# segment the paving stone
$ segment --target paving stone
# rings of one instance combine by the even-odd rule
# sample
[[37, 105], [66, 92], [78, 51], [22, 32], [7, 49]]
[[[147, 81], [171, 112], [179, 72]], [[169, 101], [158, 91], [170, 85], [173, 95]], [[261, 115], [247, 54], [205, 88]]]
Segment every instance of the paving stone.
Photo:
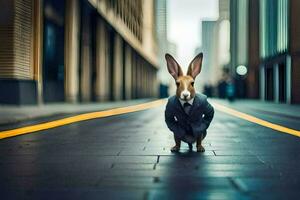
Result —
[[115, 170], [125, 169], [138, 170], [153, 170], [155, 165], [156, 164], [140, 164], [124, 163], [116, 163], [118, 164], [113, 164], [112, 169]]
[[199, 163], [205, 163], [226, 164], [238, 164], [255, 163], [259, 164], [263, 162], [260, 160], [255, 156], [202, 156], [194, 157], [196, 156], [191, 157], [187, 156], [175, 156], [177, 157], [171, 156], [161, 156], [159, 160], [159, 163], [166, 163], [173, 164], [178, 162], [182, 162]]
[[297, 191], [300, 183], [300, 181], [295, 179], [293, 179], [295, 180], [278, 177], [260, 178], [262, 177], [250, 177], [246, 178], [233, 178], [233, 180], [238, 187], [240, 187], [243, 191], [248, 192], [257, 192], [261, 191], [268, 192], [266, 191], [272, 192], [288, 190], [293, 191], [291, 190]]
[[255, 155], [248, 150], [215, 150], [212, 152], [214, 152], [216, 156], [228, 156], [233, 155], [231, 156], [240, 155], [244, 155], [246, 156], [251, 155]]
[[191, 163], [184, 163], [179, 165], [175, 165], [159, 163], [156, 165], [156, 169], [166, 169], [166, 170], [175, 168], [178, 169], [176, 168], [182, 169], [180, 168], [187, 169], [193, 169], [207, 171], [236, 171], [255, 170], [255, 169], [260, 170], [269, 170], [273, 169], [271, 166], [263, 164], [255, 164], [257, 163], [251, 164], [217, 164], [213, 163], [205, 164], [199, 163], [195, 164]]
[[252, 199], [252, 198], [248, 196], [238, 192], [230, 190], [223, 190], [215, 189], [217, 190], [212, 189], [211, 190], [203, 191], [203, 193], [200, 189], [200, 191], [176, 190], [170, 190], [166, 191], [158, 190], [151, 190], [147, 195], [147, 200], [151, 200], [172, 199], [178, 199], [203, 200], [207, 199], [222, 200], [236, 200], [234, 199], [241, 200], [245, 200]]
[[158, 156], [146, 156], [140, 155], [142, 156], [118, 156], [114, 157], [114, 163], [129, 163], [146, 164], [152, 164], [156, 163], [158, 158], [156, 157]]

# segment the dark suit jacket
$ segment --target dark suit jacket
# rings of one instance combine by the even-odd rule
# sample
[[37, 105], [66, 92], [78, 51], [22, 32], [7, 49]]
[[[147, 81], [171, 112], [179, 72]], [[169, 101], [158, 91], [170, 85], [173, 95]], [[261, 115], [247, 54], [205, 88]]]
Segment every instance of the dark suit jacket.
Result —
[[166, 106], [165, 115], [165, 121], [168, 127], [175, 135], [175, 136], [180, 138], [187, 134], [187, 131], [192, 129], [192, 133], [195, 137], [199, 137], [201, 134], [206, 133], [206, 130], [209, 126], [213, 118], [214, 114], [214, 108], [209, 104], [205, 95], [201, 94], [196, 94], [194, 100], [193, 104], [190, 110], [189, 114], [186, 114], [178, 98], [175, 96], [170, 97]]

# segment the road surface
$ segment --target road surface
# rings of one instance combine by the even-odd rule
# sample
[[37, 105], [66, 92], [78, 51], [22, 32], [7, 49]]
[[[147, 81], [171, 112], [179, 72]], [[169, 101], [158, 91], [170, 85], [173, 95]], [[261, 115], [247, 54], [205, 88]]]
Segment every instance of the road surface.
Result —
[[[0, 191], [1, 199], [231, 199], [296, 199], [300, 194], [300, 141], [298, 137], [276, 131], [271, 129], [230, 115], [217, 110], [207, 136], [204, 142], [205, 153], [194, 152], [189, 152], [186, 144], [182, 145], [181, 153], [177, 154], [171, 153], [169, 149], [174, 145], [173, 138], [164, 121], [164, 105], [143, 111], [79, 122], [55, 128], [0, 140]], [[268, 113], [257, 113], [249, 109], [249, 113], [266, 120], [300, 130], [299, 120], [283, 115], [275, 115]]]

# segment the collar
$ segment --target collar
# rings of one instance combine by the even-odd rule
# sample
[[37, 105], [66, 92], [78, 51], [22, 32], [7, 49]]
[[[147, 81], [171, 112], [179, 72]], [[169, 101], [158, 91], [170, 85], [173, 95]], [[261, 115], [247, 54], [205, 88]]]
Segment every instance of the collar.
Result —
[[193, 105], [194, 99], [195, 98], [193, 98], [188, 101], [181, 100], [179, 97], [179, 100], [182, 107], [184, 104], [185, 103], [190, 103], [188, 104]]

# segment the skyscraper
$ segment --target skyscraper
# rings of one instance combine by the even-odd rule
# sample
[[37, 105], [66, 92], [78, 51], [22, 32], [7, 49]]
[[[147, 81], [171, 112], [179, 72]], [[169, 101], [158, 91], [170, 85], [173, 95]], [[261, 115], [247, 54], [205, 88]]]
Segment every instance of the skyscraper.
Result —
[[201, 50], [203, 51], [204, 55], [203, 65], [202, 72], [197, 81], [197, 85], [201, 88], [206, 84], [216, 85], [220, 79], [222, 75], [223, 68], [228, 65], [229, 59], [230, 59], [229, 50], [229, 0], [219, 0], [219, 16], [217, 20], [206, 20], [201, 22], [202, 30], [202, 43]]
[[231, 13], [230, 17], [231, 29], [231, 67], [233, 72], [236, 66], [241, 64], [247, 66], [249, 72], [246, 76], [247, 90], [247, 97], [252, 98], [259, 98], [263, 100], [276, 102], [289, 103], [300, 103], [300, 95], [299, 91], [300, 83], [300, 57], [298, 53], [300, 50], [300, 41], [299, 37], [300, 29], [298, 25], [300, 2], [296, 0], [266, 0], [262, 1], [258, 0], [231, 0]]
[[158, 44], [158, 63], [159, 67], [158, 76], [158, 81], [160, 82], [161, 94], [162, 98], [163, 97], [167, 96], [168, 87], [172, 87], [174, 85], [172, 81], [172, 84], [171, 81], [172, 79], [167, 70], [166, 63], [164, 55], [167, 53], [173, 54], [171, 55], [176, 56], [176, 44], [169, 41], [167, 35], [167, 1], [165, 0], [155, 0], [155, 16], [156, 32]]

